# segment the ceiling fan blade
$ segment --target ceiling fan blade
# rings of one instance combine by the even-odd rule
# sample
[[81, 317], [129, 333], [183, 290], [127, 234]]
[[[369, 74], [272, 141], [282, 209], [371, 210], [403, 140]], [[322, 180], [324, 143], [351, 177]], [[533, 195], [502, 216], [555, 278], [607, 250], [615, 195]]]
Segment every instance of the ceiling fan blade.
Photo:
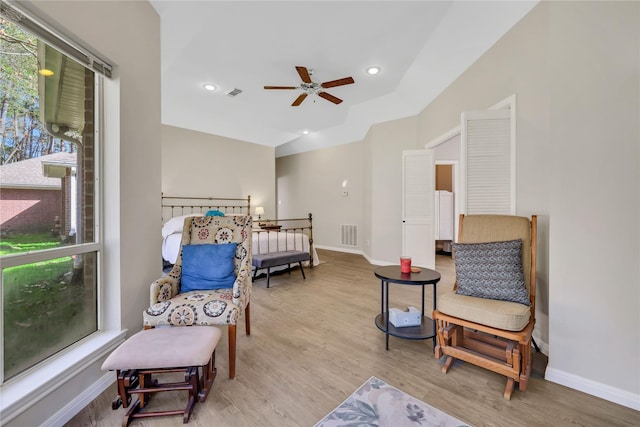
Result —
[[291, 105], [292, 106], [299, 106], [304, 100], [307, 96], [307, 94], [306, 93], [302, 93]]
[[340, 79], [331, 81], [320, 84], [323, 88], [327, 88], [356, 83], [352, 77], [347, 77]]
[[342, 100], [326, 92], [319, 92], [318, 95], [319, 96], [335, 104], [339, 104], [343, 101]]
[[306, 67], [298, 66], [295, 67], [303, 82], [308, 83], [312, 83], [312, 81], [308, 71]]
[[289, 89], [293, 90], [298, 88], [294, 86], [264, 86], [264, 89]]

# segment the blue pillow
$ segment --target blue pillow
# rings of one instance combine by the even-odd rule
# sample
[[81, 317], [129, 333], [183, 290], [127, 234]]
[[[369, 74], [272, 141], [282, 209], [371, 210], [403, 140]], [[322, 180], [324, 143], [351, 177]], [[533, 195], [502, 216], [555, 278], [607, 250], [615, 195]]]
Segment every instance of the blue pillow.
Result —
[[205, 216], [224, 216], [226, 215], [222, 212], [218, 210], [210, 210], [206, 212]]
[[228, 288], [232, 288], [236, 278], [234, 272], [234, 260], [237, 243], [227, 243], [225, 244], [202, 244], [184, 245], [182, 248], [182, 267], [181, 292], [186, 292], [196, 290], [210, 290]]

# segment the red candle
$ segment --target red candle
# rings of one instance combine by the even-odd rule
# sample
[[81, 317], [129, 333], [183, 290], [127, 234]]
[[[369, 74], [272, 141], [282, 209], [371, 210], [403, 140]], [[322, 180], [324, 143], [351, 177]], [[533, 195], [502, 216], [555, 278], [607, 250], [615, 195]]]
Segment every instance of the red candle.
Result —
[[401, 271], [403, 273], [410, 273], [411, 271], [411, 257], [406, 256], [402, 256], [400, 259]]

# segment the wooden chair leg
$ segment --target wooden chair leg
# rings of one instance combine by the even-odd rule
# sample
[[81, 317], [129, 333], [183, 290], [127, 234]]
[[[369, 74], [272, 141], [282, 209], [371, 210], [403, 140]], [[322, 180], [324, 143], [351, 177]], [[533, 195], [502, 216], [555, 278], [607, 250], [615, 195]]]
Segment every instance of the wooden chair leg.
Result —
[[229, 378], [234, 380], [235, 376], [236, 349], [236, 325], [228, 325], [228, 333], [229, 355]]
[[513, 391], [515, 386], [515, 380], [512, 378], [508, 378], [507, 381], [506, 387], [503, 395], [505, 399], [510, 400]]
[[520, 345], [522, 355], [521, 368], [519, 382], [519, 391], [526, 391], [529, 377], [531, 372], [532, 362], [532, 352], [531, 343], [529, 343]]
[[454, 364], [455, 360], [456, 359], [451, 356], [448, 356], [446, 360], [441, 369], [442, 372], [446, 374]]
[[250, 303], [248, 303], [245, 309], [245, 329], [246, 335], [250, 335]]

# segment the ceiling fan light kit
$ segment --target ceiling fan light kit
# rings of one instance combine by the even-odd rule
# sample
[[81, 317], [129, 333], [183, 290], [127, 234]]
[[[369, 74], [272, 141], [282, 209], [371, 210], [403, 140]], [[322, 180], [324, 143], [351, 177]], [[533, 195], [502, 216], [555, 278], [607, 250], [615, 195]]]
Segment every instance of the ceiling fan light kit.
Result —
[[356, 83], [352, 77], [347, 77], [322, 83], [319, 83], [312, 81], [311, 76], [315, 70], [300, 66], [295, 66], [296, 69], [302, 81], [301, 86], [264, 86], [264, 89], [269, 90], [273, 89], [288, 90], [292, 90], [297, 89], [302, 91], [303, 93], [299, 95], [291, 105], [294, 106], [298, 106], [305, 100], [308, 95], [316, 95], [335, 104], [340, 104], [343, 100], [324, 91], [324, 89], [334, 87]]

